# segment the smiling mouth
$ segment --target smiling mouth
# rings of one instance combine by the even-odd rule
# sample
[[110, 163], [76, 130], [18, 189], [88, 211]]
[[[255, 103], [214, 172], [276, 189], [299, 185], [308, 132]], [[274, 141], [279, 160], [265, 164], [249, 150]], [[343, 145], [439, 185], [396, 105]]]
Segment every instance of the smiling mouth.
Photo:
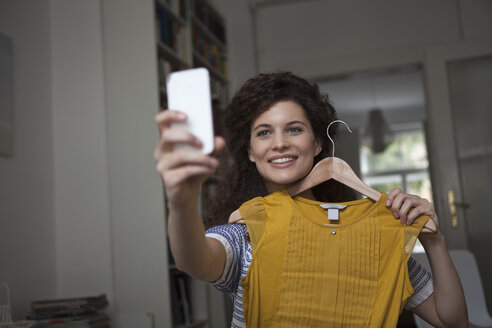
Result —
[[282, 158], [277, 158], [270, 161], [273, 164], [280, 164], [290, 162], [296, 159], [293, 157], [284, 157]]

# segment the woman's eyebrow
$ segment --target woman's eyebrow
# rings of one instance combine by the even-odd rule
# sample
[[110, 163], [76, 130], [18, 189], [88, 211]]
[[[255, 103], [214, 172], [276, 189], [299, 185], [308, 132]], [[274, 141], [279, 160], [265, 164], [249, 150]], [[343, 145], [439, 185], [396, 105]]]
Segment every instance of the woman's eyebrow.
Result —
[[[288, 121], [290, 122], [286, 123], [286, 126], [290, 126], [292, 125], [299, 124], [304, 125], [307, 129], [308, 125], [305, 122], [297, 120], [292, 120], [294, 121]], [[264, 128], [271, 128], [271, 125], [266, 123], [262, 123], [256, 126], [252, 129], [252, 132], [256, 131], [257, 129]]]
[[293, 120], [295, 121], [291, 121], [287, 123], [287, 126], [298, 124], [304, 125], [305, 127], [309, 127], [308, 126], [305, 122], [297, 120]]
[[270, 125], [265, 123], [261, 123], [263, 124], [260, 124], [254, 127], [252, 131], [253, 132], [258, 129], [263, 128], [269, 128], [272, 126]]

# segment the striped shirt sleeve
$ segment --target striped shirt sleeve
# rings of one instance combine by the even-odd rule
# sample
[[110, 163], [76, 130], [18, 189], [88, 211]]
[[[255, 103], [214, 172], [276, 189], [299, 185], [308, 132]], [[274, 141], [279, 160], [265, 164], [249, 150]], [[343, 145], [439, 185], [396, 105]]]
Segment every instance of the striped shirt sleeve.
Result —
[[218, 290], [228, 293], [235, 293], [239, 284], [241, 273], [242, 259], [245, 254], [247, 246], [247, 229], [245, 225], [235, 224], [224, 225], [216, 226], [206, 231], [206, 237], [217, 239], [223, 244], [226, 251], [226, 261], [222, 276], [216, 281], [212, 283]]
[[405, 306], [406, 309], [411, 309], [422, 303], [424, 301], [433, 293], [433, 285], [431, 273], [426, 270], [423, 266], [412, 257], [408, 261], [408, 267], [409, 277], [413, 288], [415, 293], [410, 297], [409, 297]]

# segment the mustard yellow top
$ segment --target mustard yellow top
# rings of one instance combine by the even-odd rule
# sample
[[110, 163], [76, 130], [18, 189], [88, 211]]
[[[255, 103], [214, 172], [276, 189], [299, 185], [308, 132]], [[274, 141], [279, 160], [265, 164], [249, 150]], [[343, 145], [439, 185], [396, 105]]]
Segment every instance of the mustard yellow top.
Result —
[[385, 194], [376, 202], [366, 199], [336, 204], [349, 205], [340, 212], [339, 221], [328, 220], [327, 211], [320, 206], [324, 203], [299, 197], [291, 198], [285, 189], [263, 197], [257, 197], [243, 204], [239, 210], [247, 225], [253, 251], [253, 257], [248, 273], [242, 280], [244, 313], [247, 327], [395, 327], [399, 316], [408, 297], [414, 293], [408, 275], [407, 261], [420, 231], [429, 218], [421, 215], [411, 226], [402, 225], [385, 206]]

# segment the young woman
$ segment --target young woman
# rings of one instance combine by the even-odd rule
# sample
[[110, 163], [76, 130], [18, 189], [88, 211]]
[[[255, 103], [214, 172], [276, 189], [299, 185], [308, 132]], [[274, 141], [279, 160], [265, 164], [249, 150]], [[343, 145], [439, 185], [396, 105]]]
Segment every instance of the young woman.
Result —
[[[247, 81], [237, 93], [226, 110], [225, 119], [225, 139], [233, 161], [219, 185], [205, 221], [199, 216], [198, 201], [202, 185], [207, 178], [216, 171], [219, 163], [215, 156], [223, 150], [225, 143], [221, 137], [215, 138], [215, 153], [209, 156], [196, 152], [172, 152], [175, 144], [188, 144], [200, 149], [201, 141], [191, 134], [170, 128], [172, 123], [186, 121], [186, 117], [177, 111], [167, 110], [157, 115], [156, 120], [161, 132], [161, 138], [155, 152], [158, 170], [164, 181], [169, 211], [168, 232], [172, 252], [178, 268], [203, 281], [214, 283], [217, 288], [230, 294], [234, 302], [233, 327], [244, 327], [243, 298], [243, 287], [240, 280], [246, 276], [252, 260], [252, 249], [246, 226], [239, 224], [227, 224], [229, 216], [244, 203], [255, 197], [268, 195], [293, 185], [307, 175], [318, 161], [331, 155], [331, 144], [326, 136], [326, 126], [336, 118], [336, 113], [326, 96], [321, 95], [318, 86], [288, 72], [261, 74]], [[427, 253], [432, 269], [432, 276], [411, 258], [408, 262], [408, 271], [415, 294], [408, 299], [406, 307], [436, 327], [466, 327], [468, 323], [466, 306], [460, 282], [448, 253], [443, 235], [439, 231], [434, 234], [421, 234], [419, 238]], [[386, 196], [386, 206], [392, 210], [394, 217], [409, 226], [422, 214], [429, 216], [437, 225], [438, 221], [434, 208], [427, 200], [395, 189]], [[353, 191], [332, 179], [300, 194], [305, 199], [328, 202], [342, 202], [354, 200], [356, 196]], [[332, 127], [330, 132], [333, 137], [336, 129]]]

